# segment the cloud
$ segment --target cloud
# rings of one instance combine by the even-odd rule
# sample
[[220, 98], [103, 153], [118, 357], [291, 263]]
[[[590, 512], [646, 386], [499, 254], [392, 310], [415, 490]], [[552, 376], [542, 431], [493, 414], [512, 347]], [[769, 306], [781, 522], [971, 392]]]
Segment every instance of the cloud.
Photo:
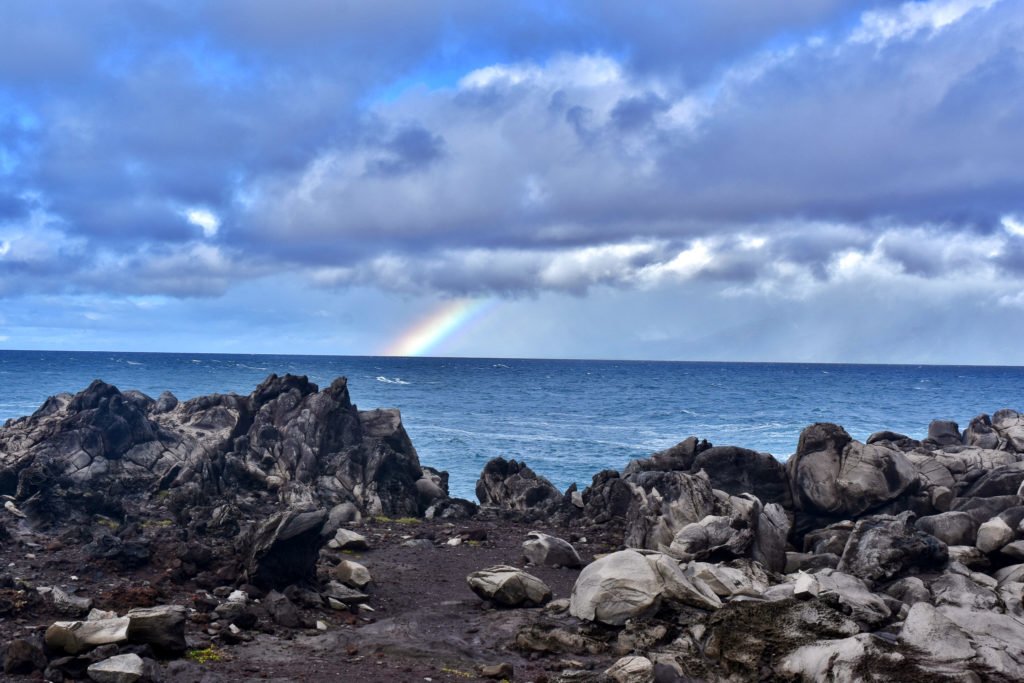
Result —
[[639, 10], [607, 1], [509, 9], [470, 2], [338, 4], [325, 2], [180, 4], [111, 2], [113, 23], [78, 8], [50, 13], [41, 3], [13, 2], [10, 13], [22, 30], [0, 33], [0, 87], [0, 130], [0, 271], [4, 293], [78, 291], [187, 297], [220, 295], [245, 280], [285, 271], [323, 288], [370, 286], [389, 291], [540, 296], [544, 291], [590, 296], [597, 288], [646, 291], [668, 286], [716, 286], [728, 295], [806, 301], [824, 287], [873, 275], [886, 282], [931, 281], [976, 269], [998, 285], [991, 298], [1019, 290], [1021, 244], [1014, 231], [1024, 187], [1018, 168], [1024, 133], [1023, 62], [1024, 15], [1013, 2], [952, 0], [900, 4], [839, 2], [665, 3]]

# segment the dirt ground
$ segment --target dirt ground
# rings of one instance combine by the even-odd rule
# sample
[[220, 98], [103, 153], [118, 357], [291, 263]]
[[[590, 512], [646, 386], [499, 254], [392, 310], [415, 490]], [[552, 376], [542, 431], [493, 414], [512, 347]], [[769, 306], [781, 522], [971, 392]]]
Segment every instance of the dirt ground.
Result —
[[[369, 611], [337, 612], [326, 608], [301, 610], [307, 619], [325, 621], [328, 630], [287, 629], [267, 623], [241, 635], [247, 642], [228, 644], [206, 632], [208, 625], [189, 620], [187, 635], [191, 656], [172, 662], [162, 662], [162, 677], [168, 681], [298, 681], [421, 682], [486, 680], [478, 674], [479, 666], [509, 663], [514, 669], [513, 681], [541, 681], [566, 668], [604, 668], [612, 662], [609, 658], [526, 656], [511, 647], [517, 628], [541, 616], [543, 609], [502, 609], [486, 604], [468, 589], [465, 576], [474, 571], [501, 563], [524, 567], [520, 546], [532, 529], [572, 540], [584, 561], [621, 546], [614, 533], [600, 529], [569, 531], [489, 517], [456, 522], [372, 519], [352, 528], [366, 536], [371, 549], [356, 553], [324, 552], [319, 568], [324, 572], [341, 556], [364, 564], [371, 572]], [[177, 583], [169, 578], [176, 558], [156, 558], [146, 567], [130, 572], [84, 560], [78, 544], [15, 532], [0, 546], [0, 638], [2, 642], [44, 631], [54, 621], [66, 618], [24, 589], [19, 580], [35, 586], [57, 586], [94, 600], [94, 607], [119, 611], [155, 604], [179, 604], [191, 607], [199, 587], [189, 582]], [[533, 566], [527, 570], [550, 586], [555, 599], [568, 598], [579, 570]], [[42, 680], [40, 674], [10, 680]], [[459, 545], [448, 545], [452, 538], [463, 539]]]

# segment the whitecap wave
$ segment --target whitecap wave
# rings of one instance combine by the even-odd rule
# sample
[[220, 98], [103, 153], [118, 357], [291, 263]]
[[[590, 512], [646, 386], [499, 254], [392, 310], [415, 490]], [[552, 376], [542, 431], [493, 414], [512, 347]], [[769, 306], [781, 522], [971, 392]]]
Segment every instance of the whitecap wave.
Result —
[[411, 383], [396, 377], [394, 378], [390, 378], [383, 376], [377, 376], [376, 380], [380, 382], [391, 384], [406, 385]]

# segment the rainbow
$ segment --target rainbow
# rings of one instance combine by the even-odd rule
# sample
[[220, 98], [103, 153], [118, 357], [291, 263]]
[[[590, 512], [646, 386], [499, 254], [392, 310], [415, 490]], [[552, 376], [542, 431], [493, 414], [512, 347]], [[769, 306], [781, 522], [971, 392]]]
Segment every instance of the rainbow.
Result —
[[405, 330], [393, 341], [380, 351], [380, 355], [391, 356], [419, 356], [426, 355], [435, 350], [445, 342], [469, 330], [475, 322], [479, 322], [485, 314], [496, 306], [498, 300], [488, 299], [459, 299], [446, 302]]

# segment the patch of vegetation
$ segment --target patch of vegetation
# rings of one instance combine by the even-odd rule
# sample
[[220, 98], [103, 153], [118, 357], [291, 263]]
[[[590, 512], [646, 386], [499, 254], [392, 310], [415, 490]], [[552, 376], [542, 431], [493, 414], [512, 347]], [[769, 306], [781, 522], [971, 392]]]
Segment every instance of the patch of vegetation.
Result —
[[121, 527], [120, 523], [115, 520], [108, 517], [102, 516], [97, 516], [96, 523], [102, 526], [104, 526], [113, 530], [117, 530]]
[[207, 664], [213, 662], [220, 662], [223, 658], [222, 654], [213, 646], [202, 649], [197, 649], [189, 651], [185, 656], [190, 660], [200, 664]]
[[173, 526], [174, 524], [173, 520], [167, 519], [161, 519], [157, 520], [147, 520], [143, 522], [142, 526], [145, 528], [165, 528]]
[[464, 671], [448, 667], [441, 667], [441, 672], [460, 677], [467, 678], [473, 678], [474, 674]]
[[373, 517], [373, 520], [379, 523], [389, 523], [409, 525], [419, 524], [423, 522], [420, 518], [410, 517], [390, 518], [386, 516], [379, 515]]

